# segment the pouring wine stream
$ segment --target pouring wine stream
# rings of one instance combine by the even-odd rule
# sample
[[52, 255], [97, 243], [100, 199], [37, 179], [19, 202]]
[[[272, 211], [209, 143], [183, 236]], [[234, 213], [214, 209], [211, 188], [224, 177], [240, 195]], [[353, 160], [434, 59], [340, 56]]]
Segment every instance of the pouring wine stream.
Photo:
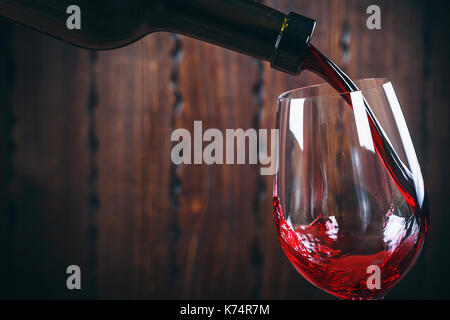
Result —
[[[404, 197], [406, 201], [410, 206], [415, 207], [418, 201], [415, 190], [415, 186], [413, 176], [411, 172], [399, 158], [381, 126], [378, 122], [366, 99], [363, 97], [365, 108], [368, 118], [373, 141], [376, 151], [380, 158], [384, 166]], [[303, 69], [315, 73], [326, 81], [341, 94], [349, 106], [352, 107], [350, 92], [354, 92], [359, 90], [353, 81], [332, 61], [311, 44], [309, 44], [306, 55], [305, 60], [302, 65]]]

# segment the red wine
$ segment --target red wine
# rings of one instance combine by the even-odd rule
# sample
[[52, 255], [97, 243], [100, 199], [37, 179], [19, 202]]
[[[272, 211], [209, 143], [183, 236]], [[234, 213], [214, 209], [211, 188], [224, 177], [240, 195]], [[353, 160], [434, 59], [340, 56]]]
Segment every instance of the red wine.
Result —
[[[278, 196], [274, 193], [274, 210], [279, 239], [286, 255], [294, 267], [309, 281], [320, 288], [338, 297], [346, 299], [379, 299], [403, 277], [415, 261], [422, 247], [427, 228], [426, 197], [418, 195], [415, 188], [414, 178], [409, 170], [400, 160], [376, 119], [368, 103], [364, 100], [375, 150], [390, 178], [405, 200], [406, 205], [413, 214], [411, 218], [403, 218], [393, 214], [393, 207], [386, 212], [380, 212], [384, 217], [382, 228], [384, 234], [363, 235], [345, 230], [334, 216], [319, 216], [309, 225], [294, 225], [285, 218]], [[311, 44], [309, 44], [305, 59], [302, 64], [302, 69], [314, 72], [325, 80], [340, 93], [350, 107], [352, 107], [350, 92], [357, 91], [357, 87], [345, 73]], [[370, 276], [366, 268], [374, 264], [380, 268], [381, 289], [369, 289], [367, 281]], [[394, 233], [385, 232], [396, 229]], [[374, 206], [372, 210], [381, 210]]]
[[[407, 272], [414, 263], [422, 247], [426, 231], [426, 219], [421, 220], [421, 226], [415, 218], [404, 222], [403, 229], [387, 248], [381, 240], [377, 243], [376, 239], [365, 237], [359, 237], [339, 230], [339, 226], [333, 217], [319, 217], [308, 226], [293, 227], [285, 221], [278, 197], [274, 199], [274, 209], [278, 235], [283, 251], [296, 270], [310, 282], [323, 290], [343, 299], [378, 299], [383, 297]], [[370, 275], [367, 271], [367, 266], [375, 265], [380, 268], [381, 289], [369, 289], [367, 282]], [[385, 228], [397, 228], [400, 224], [397, 217], [392, 215], [387, 220]], [[359, 244], [355, 250], [355, 243]]]

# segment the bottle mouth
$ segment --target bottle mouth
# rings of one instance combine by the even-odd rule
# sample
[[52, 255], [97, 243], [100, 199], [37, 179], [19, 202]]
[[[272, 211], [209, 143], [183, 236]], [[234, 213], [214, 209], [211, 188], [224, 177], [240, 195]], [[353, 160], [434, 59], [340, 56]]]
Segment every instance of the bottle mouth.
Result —
[[271, 60], [271, 65], [274, 69], [294, 75], [298, 75], [302, 71], [301, 64], [305, 57], [307, 48], [315, 28], [316, 21], [307, 17], [291, 12], [284, 20], [279, 33]]
[[[278, 97], [278, 101], [294, 99], [306, 99], [327, 97], [340, 96], [348, 94], [355, 91], [336, 92], [338, 91], [329, 84], [327, 83], [322, 83], [294, 89], [283, 93]], [[378, 88], [392, 81], [386, 78], [365, 78], [363, 79], [359, 79], [354, 82], [360, 91], [366, 91]]]

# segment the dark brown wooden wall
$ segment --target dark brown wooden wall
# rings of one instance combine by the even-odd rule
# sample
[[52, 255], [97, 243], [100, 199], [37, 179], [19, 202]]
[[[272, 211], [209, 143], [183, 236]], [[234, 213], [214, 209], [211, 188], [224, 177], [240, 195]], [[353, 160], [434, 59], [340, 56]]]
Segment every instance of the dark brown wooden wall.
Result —
[[[203, 128], [271, 128], [275, 127], [276, 97], [284, 91], [321, 81], [308, 73], [296, 78], [271, 70], [268, 64], [185, 37], [164, 33], [150, 35], [132, 45], [114, 51], [92, 52], [74, 47], [2, 20], [0, 28], [0, 297], [12, 298], [273, 298], [277, 299], [330, 298], [298, 275], [283, 255], [276, 236], [271, 204], [272, 178], [259, 176], [259, 167], [252, 165], [232, 165], [220, 166], [190, 165], [174, 166], [170, 160], [170, 133], [177, 128], [193, 129], [193, 120], [203, 120]], [[313, 42], [346, 70], [353, 78], [386, 77], [393, 81], [403, 108], [423, 170], [431, 204], [431, 226], [425, 248], [416, 265], [402, 282], [390, 292], [387, 298], [450, 298], [450, 243], [446, 237], [450, 223], [448, 202], [449, 160], [449, 114], [450, 28], [446, 1], [293, 0], [265, 2], [284, 12], [295, 11], [318, 19]], [[66, 266], [78, 264], [82, 271], [82, 291], [66, 290]], [[366, 7], [376, 3], [382, 8], [382, 29], [373, 31], [366, 28]]]

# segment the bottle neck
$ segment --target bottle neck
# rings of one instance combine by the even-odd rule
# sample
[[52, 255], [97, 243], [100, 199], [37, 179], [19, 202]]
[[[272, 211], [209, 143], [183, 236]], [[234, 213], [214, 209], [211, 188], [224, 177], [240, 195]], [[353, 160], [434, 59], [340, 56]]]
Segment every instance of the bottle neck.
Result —
[[293, 13], [286, 15], [274, 9], [252, 0], [229, 0], [225, 1], [199, 0], [188, 1], [182, 0], [173, 0], [169, 1], [162, 1], [160, 25], [160, 29], [185, 35], [251, 56], [261, 60], [270, 61], [273, 68], [292, 74], [299, 74], [301, 70], [300, 66], [305, 55], [306, 49], [315, 26], [315, 21]]

